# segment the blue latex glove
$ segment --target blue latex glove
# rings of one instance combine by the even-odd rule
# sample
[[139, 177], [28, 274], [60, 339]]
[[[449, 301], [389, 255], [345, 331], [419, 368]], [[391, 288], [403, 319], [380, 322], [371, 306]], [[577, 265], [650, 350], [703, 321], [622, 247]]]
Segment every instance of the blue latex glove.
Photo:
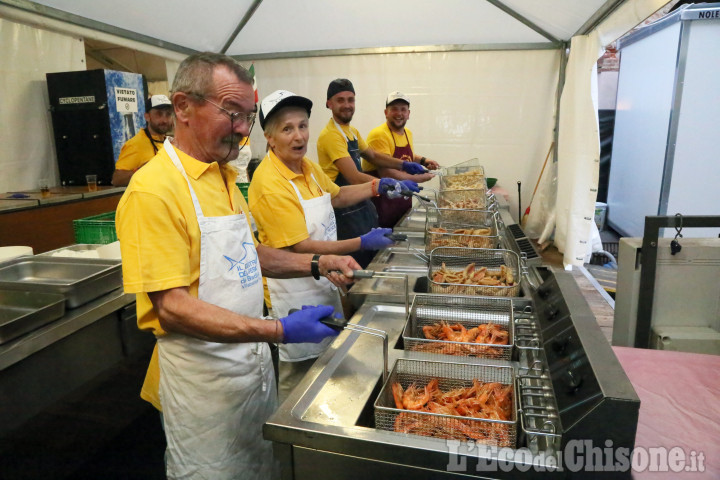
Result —
[[402, 166], [402, 170], [410, 174], [421, 174], [426, 173], [425, 168], [418, 163], [406, 161], [403, 161]]
[[392, 229], [388, 228], [373, 228], [371, 231], [360, 237], [361, 241], [361, 250], [378, 250], [386, 247], [394, 243], [392, 240], [384, 235], [392, 233]]
[[381, 178], [378, 185], [378, 193], [386, 196], [387, 198], [394, 199], [402, 197], [403, 186], [401, 182], [392, 178]]
[[399, 182], [404, 188], [403, 193], [406, 190], [417, 193], [421, 190], [417, 183], [411, 180], [403, 180]]
[[331, 306], [321, 305], [316, 307], [303, 306], [302, 310], [295, 312], [279, 320], [283, 327], [284, 336], [283, 343], [318, 343], [328, 336], [333, 336], [338, 334], [338, 332], [318, 321], [328, 316], [333, 315], [335, 309]]

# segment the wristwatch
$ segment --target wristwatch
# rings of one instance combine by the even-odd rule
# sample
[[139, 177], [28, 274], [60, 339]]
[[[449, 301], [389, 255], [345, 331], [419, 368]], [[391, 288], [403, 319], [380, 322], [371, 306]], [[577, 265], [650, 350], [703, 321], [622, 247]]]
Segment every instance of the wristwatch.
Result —
[[319, 259], [321, 256], [320, 254], [316, 254], [312, 256], [311, 265], [311, 273], [314, 279], [319, 280], [320, 278], [319, 263]]

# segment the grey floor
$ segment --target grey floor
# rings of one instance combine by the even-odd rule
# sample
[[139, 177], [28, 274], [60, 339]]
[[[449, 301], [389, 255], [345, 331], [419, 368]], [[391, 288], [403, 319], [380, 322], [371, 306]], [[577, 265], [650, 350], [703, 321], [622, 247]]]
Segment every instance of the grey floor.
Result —
[[148, 360], [145, 355], [127, 360], [52, 406], [0, 440], [0, 478], [4, 480], [29, 479], [119, 479], [165, 479], [163, 460], [165, 441], [157, 411], [149, 404], [138, 397]]

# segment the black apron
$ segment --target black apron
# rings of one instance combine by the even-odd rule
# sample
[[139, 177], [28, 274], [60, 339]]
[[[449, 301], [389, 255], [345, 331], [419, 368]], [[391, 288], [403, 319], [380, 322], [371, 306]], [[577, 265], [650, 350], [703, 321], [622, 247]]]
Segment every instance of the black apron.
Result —
[[[378, 221], [378, 216], [372, 201], [365, 200], [349, 207], [339, 208], [334, 208], [337, 226], [337, 239], [341, 240], [355, 238], [360, 236], [379, 226]], [[361, 171], [360, 155], [359, 146], [357, 138], [351, 140], [343, 133], [347, 142], [348, 152], [358, 170]], [[366, 250], [364, 251], [357, 251], [350, 254], [364, 270], [378, 251], [374, 250]], [[340, 187], [350, 185], [340, 172], [334, 182]]]
[[[395, 199], [390, 199], [383, 196], [371, 198], [377, 212], [379, 221], [379, 226], [385, 228], [393, 228], [407, 211], [412, 207], [412, 199], [406, 197]], [[405, 134], [407, 145], [399, 148], [396, 144], [393, 132], [387, 127], [393, 140], [394, 146], [393, 157], [405, 161], [413, 161], [414, 157], [406, 131]], [[368, 173], [379, 177], [377, 170]]]

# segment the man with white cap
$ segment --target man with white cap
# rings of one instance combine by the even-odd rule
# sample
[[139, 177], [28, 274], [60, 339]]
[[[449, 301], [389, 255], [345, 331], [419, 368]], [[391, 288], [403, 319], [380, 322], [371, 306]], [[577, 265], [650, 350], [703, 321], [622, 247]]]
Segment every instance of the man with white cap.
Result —
[[145, 120], [148, 125], [125, 143], [122, 148], [116, 164], [111, 183], [115, 186], [126, 186], [135, 172], [157, 154], [158, 150], [162, 147], [167, 133], [172, 130], [173, 123], [172, 116], [172, 104], [166, 95], [153, 95], [146, 100]]
[[[406, 126], [410, 113], [410, 101], [408, 96], [401, 92], [395, 90], [387, 96], [384, 114], [387, 121], [369, 132], [367, 139], [367, 143], [373, 150], [401, 160], [418, 163], [429, 170], [434, 170], [438, 169], [438, 163], [414, 152], [412, 132]], [[380, 227], [392, 228], [413, 204], [410, 198], [390, 202], [382, 198], [373, 198], [373, 202], [378, 213]], [[413, 180], [419, 183], [431, 180], [434, 176], [428, 173], [421, 175], [410, 175], [402, 171], [379, 167], [363, 159], [362, 166], [364, 172], [380, 177], [388, 177], [400, 180]]]
[[[341, 78], [331, 81], [327, 90], [326, 107], [332, 111], [332, 117], [320, 134], [317, 141], [318, 161], [324, 172], [339, 186], [350, 185], [370, 182], [376, 178], [362, 172], [361, 156], [377, 166], [400, 170], [412, 174], [421, 174], [426, 172], [420, 164], [408, 161], [403, 161], [375, 151], [368, 147], [356, 128], [350, 126], [355, 110], [355, 90], [350, 80]], [[334, 209], [337, 222], [338, 239], [342, 240], [357, 237], [374, 227], [378, 227], [377, 213], [372, 203], [368, 200], [350, 207]], [[376, 251], [362, 251], [351, 254], [364, 269], [375, 255]], [[414, 192], [419, 192], [418, 184], [410, 179], [399, 182]]]

